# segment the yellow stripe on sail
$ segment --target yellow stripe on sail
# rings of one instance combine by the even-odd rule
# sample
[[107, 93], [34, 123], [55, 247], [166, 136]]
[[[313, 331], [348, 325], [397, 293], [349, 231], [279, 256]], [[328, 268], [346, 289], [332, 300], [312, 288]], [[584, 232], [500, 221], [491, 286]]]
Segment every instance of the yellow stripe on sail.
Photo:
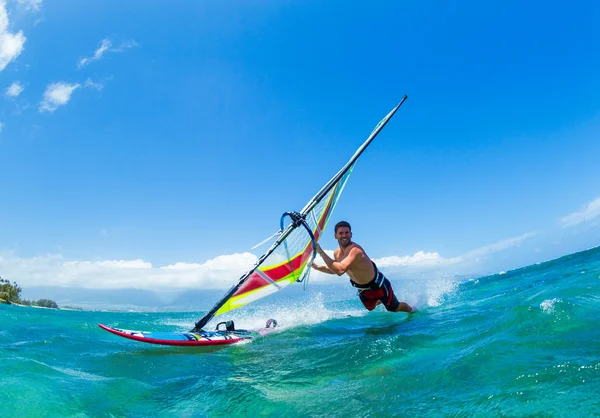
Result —
[[[265, 286], [231, 297], [215, 314], [215, 316], [222, 314], [241, 307], [245, 305], [277, 291], [281, 289], [271, 284], [265, 284]], [[288, 275], [280, 279], [275, 281], [275, 283], [286, 286], [294, 282], [306, 266], [308, 259], [303, 262], [299, 268], [294, 270]], [[264, 272], [271, 270], [287, 264], [291, 261], [289, 259], [282, 262], [270, 265], [263, 265], [258, 269]], [[325, 207], [326, 208], [333, 204], [332, 200], [336, 197], [336, 192], [339, 186], [339, 183], [331, 192], [326, 202]], [[329, 211], [324, 210], [319, 214], [317, 227], [324, 217], [331, 213], [332, 206]], [[293, 256], [292, 259], [300, 256], [305, 252], [307, 247], [312, 244], [309, 240], [302, 250]], [[325, 223], [323, 230], [326, 225]]]
[[[312, 241], [308, 240], [306, 245], [296, 254], [291, 257], [285, 261], [274, 264], [264, 265], [259, 268], [263, 272], [277, 268], [289, 263], [291, 259], [294, 259], [304, 253], [309, 245], [312, 245]], [[325, 205], [324, 209], [330, 205], [331, 200], [335, 197], [335, 192], [340, 185], [337, 185], [330, 194]], [[314, 235], [317, 231], [318, 226], [323, 218], [326, 214], [325, 209], [319, 215], [317, 226], [313, 232]], [[324, 230], [328, 222], [325, 222], [322, 229], [320, 230]], [[296, 271], [301, 270], [302, 269], [297, 269]], [[329, 213], [330, 215], [331, 211], [330, 209]]]
[[[222, 314], [241, 307], [245, 305], [261, 298], [280, 289], [271, 284], [266, 284], [266, 285], [256, 289], [231, 297], [215, 314], [215, 316]], [[305, 260], [300, 267], [281, 279], [274, 282], [283, 287], [295, 282], [297, 276], [296, 272], [304, 270], [308, 260]]]

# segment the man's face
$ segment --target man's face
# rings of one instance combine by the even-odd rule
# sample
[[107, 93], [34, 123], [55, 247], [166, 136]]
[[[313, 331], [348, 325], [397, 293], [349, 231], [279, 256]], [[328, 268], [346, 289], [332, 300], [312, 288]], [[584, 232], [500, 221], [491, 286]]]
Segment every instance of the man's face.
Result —
[[341, 246], [347, 246], [351, 243], [352, 233], [348, 227], [339, 227], [336, 232], [334, 236], [335, 238]]

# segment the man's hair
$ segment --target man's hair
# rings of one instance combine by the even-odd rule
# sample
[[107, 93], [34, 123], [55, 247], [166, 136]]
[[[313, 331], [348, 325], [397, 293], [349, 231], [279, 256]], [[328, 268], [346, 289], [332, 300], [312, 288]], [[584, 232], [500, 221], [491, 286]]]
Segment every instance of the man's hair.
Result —
[[338, 228], [343, 227], [347, 227], [351, 232], [351, 227], [349, 223], [345, 221], [339, 221], [335, 226], [335, 230], [334, 230], [337, 235], [337, 232]]

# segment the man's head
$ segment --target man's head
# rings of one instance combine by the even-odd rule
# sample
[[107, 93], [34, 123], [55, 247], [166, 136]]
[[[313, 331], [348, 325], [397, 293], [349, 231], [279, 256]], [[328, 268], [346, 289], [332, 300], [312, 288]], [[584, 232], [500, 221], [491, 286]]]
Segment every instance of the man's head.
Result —
[[341, 247], [346, 247], [352, 243], [351, 239], [352, 237], [351, 227], [349, 223], [345, 221], [339, 221], [335, 226], [335, 232], [334, 237], [338, 242]]

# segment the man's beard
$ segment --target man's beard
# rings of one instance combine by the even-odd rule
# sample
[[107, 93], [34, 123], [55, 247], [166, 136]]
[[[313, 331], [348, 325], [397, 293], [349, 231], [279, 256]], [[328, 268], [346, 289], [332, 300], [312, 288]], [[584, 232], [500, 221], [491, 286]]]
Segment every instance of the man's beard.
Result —
[[343, 240], [339, 240], [339, 243], [342, 248], [346, 248], [352, 244], [351, 238], [350, 240], [349, 238], [346, 244], [343, 243]]

